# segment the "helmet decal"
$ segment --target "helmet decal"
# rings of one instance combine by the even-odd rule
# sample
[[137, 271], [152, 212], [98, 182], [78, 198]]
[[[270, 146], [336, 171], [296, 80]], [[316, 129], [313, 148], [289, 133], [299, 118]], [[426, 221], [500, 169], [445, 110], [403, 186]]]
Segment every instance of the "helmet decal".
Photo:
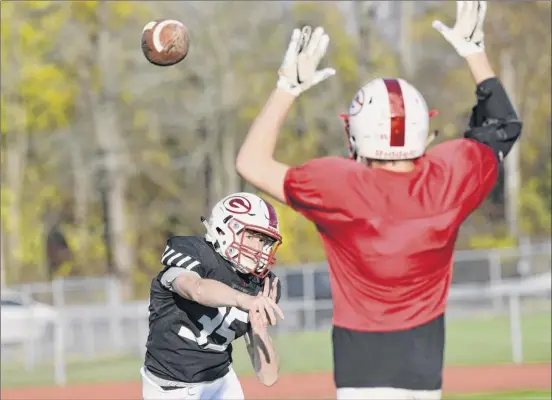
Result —
[[396, 79], [383, 79], [388, 92], [391, 119], [390, 130], [390, 147], [403, 147], [405, 144], [405, 105], [401, 87], [399, 81]]
[[364, 104], [364, 92], [362, 88], [356, 93], [356, 94], [349, 108], [348, 116], [352, 116], [356, 115], [361, 111]]
[[238, 214], [247, 214], [251, 212], [252, 206], [249, 200], [244, 197], [240, 196], [234, 196], [226, 199], [223, 204], [224, 208], [231, 213]]
[[276, 229], [278, 229], [278, 220], [276, 212], [273, 206], [268, 202], [263, 199], [264, 204], [265, 204], [268, 211], [268, 215], [266, 215], [266, 217], [269, 221], [269, 227]]

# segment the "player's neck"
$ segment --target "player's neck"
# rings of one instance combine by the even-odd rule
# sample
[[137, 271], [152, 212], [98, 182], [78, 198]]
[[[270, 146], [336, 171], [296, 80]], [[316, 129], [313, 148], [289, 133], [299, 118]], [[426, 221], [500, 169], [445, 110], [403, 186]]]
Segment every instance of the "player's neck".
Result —
[[409, 160], [401, 160], [399, 161], [390, 161], [386, 162], [378, 161], [373, 161], [369, 164], [371, 168], [375, 168], [382, 169], [394, 172], [403, 173], [412, 172], [415, 168], [415, 163]]

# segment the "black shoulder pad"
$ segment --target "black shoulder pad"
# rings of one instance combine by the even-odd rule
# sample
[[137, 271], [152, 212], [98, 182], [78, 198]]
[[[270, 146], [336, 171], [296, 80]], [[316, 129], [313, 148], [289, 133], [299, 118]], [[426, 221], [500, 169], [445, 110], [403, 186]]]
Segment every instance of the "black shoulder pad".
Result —
[[497, 77], [492, 77], [482, 82], [476, 87], [477, 104], [473, 107], [470, 122], [470, 128], [477, 127], [482, 127], [487, 120], [510, 121], [517, 121], [519, 118], [505, 90], [500, 81]]
[[184, 252], [191, 256], [199, 256], [199, 252], [193, 242], [194, 242], [195, 237], [183, 236], [173, 236], [167, 240], [167, 245], [164, 251], [165, 253], [169, 250], [174, 250], [174, 252]]
[[161, 263], [167, 268], [173, 267], [184, 268], [199, 273], [203, 278], [207, 271], [207, 267], [212, 264], [211, 260], [206, 260], [206, 256], [204, 248], [201, 246], [203, 238], [190, 236], [175, 236], [168, 239], [166, 247], [161, 257]]
[[481, 127], [474, 127], [465, 132], [464, 136], [465, 138], [475, 140], [490, 147], [495, 153], [499, 162], [502, 162], [509, 152], [521, 134], [522, 126], [521, 121], [495, 121], [489, 120]]

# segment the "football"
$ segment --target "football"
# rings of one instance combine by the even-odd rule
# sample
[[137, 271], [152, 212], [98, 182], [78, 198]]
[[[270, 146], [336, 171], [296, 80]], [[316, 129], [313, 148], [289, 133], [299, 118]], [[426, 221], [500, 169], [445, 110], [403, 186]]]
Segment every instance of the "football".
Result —
[[168, 19], [161, 19], [147, 23], [142, 32], [142, 37], [141, 42], [144, 55], [149, 62], [158, 66], [170, 66], [178, 63], [186, 57], [189, 49], [190, 41], [188, 30], [186, 26], [180, 21]]

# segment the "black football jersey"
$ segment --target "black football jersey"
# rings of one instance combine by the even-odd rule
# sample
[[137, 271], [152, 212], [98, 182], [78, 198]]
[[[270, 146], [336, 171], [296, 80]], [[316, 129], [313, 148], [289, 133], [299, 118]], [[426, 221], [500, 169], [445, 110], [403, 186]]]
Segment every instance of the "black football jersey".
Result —
[[[178, 274], [187, 271], [195, 272], [203, 278], [216, 280], [242, 292], [252, 295], [258, 294], [262, 289], [265, 279], [273, 280], [276, 276], [271, 272], [264, 279], [236, 272], [228, 261], [221, 257], [203, 237], [176, 236], [169, 239], [161, 260], [164, 268], [151, 282], [149, 313], [149, 333], [146, 345], [145, 366], [158, 377], [169, 380], [193, 383], [212, 381], [226, 375], [232, 360], [232, 342], [245, 334], [250, 326], [247, 312], [233, 307], [211, 308], [183, 298], [171, 289], [171, 283]], [[278, 284], [277, 301], [280, 297], [281, 289]]]

